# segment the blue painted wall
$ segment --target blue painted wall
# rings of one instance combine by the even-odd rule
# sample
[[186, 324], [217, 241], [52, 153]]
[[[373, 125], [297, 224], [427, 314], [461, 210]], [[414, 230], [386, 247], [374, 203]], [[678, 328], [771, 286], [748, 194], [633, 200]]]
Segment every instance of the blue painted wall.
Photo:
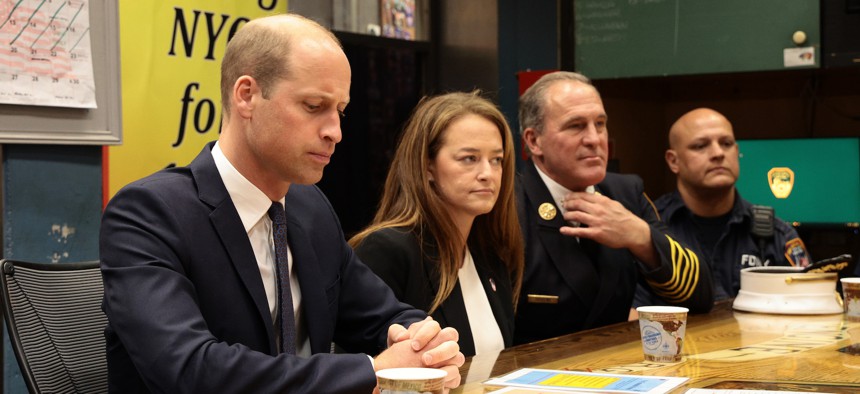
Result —
[[[3, 211], [2, 215], [3, 231], [3, 258], [50, 263], [74, 262], [98, 259], [98, 234], [101, 211], [102, 185], [101, 146], [3, 145]], [[28, 393], [8, 340], [7, 329], [3, 327], [3, 393]]]

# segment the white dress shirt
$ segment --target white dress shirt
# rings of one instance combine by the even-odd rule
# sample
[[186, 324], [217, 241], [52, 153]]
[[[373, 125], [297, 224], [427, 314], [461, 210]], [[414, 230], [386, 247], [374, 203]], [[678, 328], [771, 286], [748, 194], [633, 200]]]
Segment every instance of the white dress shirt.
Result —
[[[218, 171], [238, 213], [246, 231], [258, 265], [265, 290], [272, 321], [277, 322], [278, 308], [278, 289], [272, 222], [267, 214], [272, 202], [264, 193], [244, 177], [228, 160], [217, 142], [211, 152]], [[291, 290], [295, 320], [297, 328], [297, 355], [306, 357], [311, 355], [309, 340], [304, 328], [303, 319], [301, 312], [301, 295], [300, 286], [293, 269], [293, 257], [288, 247], [288, 261]], [[276, 338], [280, 338], [280, 327], [275, 327]], [[286, 198], [282, 197], [279, 202], [283, 205]], [[291, 212], [286, 212], [288, 217]]]
[[461, 289], [469, 323], [472, 333], [476, 354], [497, 352], [504, 348], [504, 341], [499, 327], [489, 303], [484, 287], [477, 272], [472, 255], [467, 248], [464, 261], [458, 272], [459, 285]]

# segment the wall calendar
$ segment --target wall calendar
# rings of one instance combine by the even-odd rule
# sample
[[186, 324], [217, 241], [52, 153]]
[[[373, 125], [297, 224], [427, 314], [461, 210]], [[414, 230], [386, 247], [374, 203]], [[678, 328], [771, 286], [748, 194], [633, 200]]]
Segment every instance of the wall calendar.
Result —
[[10, 104], [82, 108], [96, 108], [95, 91], [90, 35], [89, 0], [0, 0], [0, 104]]

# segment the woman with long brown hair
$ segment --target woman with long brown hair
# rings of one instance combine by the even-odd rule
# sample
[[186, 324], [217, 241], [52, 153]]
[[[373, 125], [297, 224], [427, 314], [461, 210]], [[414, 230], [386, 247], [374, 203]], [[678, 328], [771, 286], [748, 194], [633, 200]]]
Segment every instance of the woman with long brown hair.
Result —
[[476, 92], [468, 93], [451, 93], [423, 99], [415, 109], [404, 130], [388, 174], [379, 208], [371, 224], [350, 240], [361, 260], [387, 282], [400, 300], [426, 311], [442, 325], [456, 328], [460, 334], [460, 350], [467, 356], [499, 350], [512, 344], [514, 313], [523, 271], [523, 245], [515, 207], [514, 186], [514, 146], [510, 129], [504, 117], [495, 105]]

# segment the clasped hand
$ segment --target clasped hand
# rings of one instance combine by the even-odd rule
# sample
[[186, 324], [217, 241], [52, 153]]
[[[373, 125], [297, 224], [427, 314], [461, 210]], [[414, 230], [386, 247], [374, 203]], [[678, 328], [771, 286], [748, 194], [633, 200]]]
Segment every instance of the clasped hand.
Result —
[[446, 393], [449, 389], [458, 387], [461, 379], [458, 368], [465, 363], [465, 356], [460, 352], [458, 343], [459, 335], [456, 329], [449, 327], [442, 329], [438, 323], [429, 316], [425, 320], [414, 323], [407, 329], [398, 324], [392, 325], [388, 331], [388, 348], [374, 359], [374, 366], [377, 371], [388, 368], [413, 367], [440, 368], [447, 372], [445, 383]]

